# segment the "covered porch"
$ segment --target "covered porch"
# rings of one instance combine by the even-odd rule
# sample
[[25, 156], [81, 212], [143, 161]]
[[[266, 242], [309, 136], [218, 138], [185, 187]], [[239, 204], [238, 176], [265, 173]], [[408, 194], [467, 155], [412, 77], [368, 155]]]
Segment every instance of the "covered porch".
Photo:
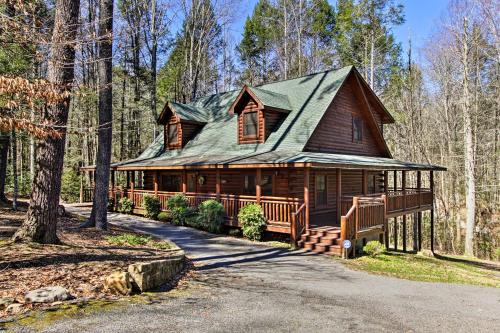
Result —
[[[240, 208], [248, 204], [255, 203], [261, 205], [268, 223], [266, 231], [290, 234], [291, 242], [296, 243], [305, 232], [320, 225], [338, 228], [340, 235], [338, 243], [344, 240], [363, 240], [368, 235], [381, 235], [380, 239], [389, 247], [389, 230], [406, 229], [406, 219], [409, 214], [416, 214], [418, 220], [419, 248], [421, 247], [422, 227], [422, 212], [431, 211], [431, 243], [433, 236], [433, 170], [414, 169], [410, 168], [402, 169], [384, 170], [379, 167], [354, 168], [320, 164], [305, 163], [300, 165], [266, 165], [229, 168], [216, 166], [209, 168], [192, 167], [132, 170], [122, 167], [114, 167], [111, 174], [110, 195], [116, 204], [123, 197], [129, 198], [134, 204], [134, 214], [144, 214], [143, 200], [145, 195], [156, 196], [160, 201], [162, 210], [166, 210], [168, 198], [177, 193], [183, 193], [187, 198], [191, 206], [196, 207], [203, 201], [213, 199], [220, 201], [224, 207], [227, 226], [238, 227], [237, 215]], [[81, 202], [88, 202], [93, 199], [93, 168], [86, 168], [89, 174], [90, 186], [81, 188]], [[397, 248], [397, 233], [392, 232], [391, 239], [396, 238], [393, 247]], [[403, 239], [403, 249], [406, 250], [406, 239]], [[236, 187], [241, 182], [240, 186], [241, 190]], [[178, 181], [172, 181], [173, 177]]]

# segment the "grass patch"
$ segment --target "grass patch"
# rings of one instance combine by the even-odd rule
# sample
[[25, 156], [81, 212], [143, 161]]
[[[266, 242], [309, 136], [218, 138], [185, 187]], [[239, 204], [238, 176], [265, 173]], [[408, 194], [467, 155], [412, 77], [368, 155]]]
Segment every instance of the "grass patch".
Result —
[[0, 240], [0, 248], [5, 247], [11, 244], [11, 241], [6, 239], [7, 240]]
[[172, 245], [168, 242], [164, 241], [155, 241], [152, 237], [135, 234], [124, 233], [120, 235], [114, 236], [107, 236], [106, 239], [110, 244], [114, 244], [124, 246], [122, 245], [139, 246], [150, 246], [155, 248], [164, 250], [171, 249]]
[[261, 243], [261, 244], [272, 247], [276, 248], [291, 249], [291, 244], [289, 243], [278, 241], [264, 241], [259, 243]]
[[390, 253], [381, 254], [376, 257], [365, 256], [346, 261], [346, 265], [354, 269], [362, 270], [377, 274], [391, 276], [410, 280], [432, 282], [440, 282], [486, 286], [500, 288], [500, 269], [490, 264], [476, 259], [472, 261], [468, 258], [453, 256], [438, 256], [433, 258], [420, 255], [389, 252]]

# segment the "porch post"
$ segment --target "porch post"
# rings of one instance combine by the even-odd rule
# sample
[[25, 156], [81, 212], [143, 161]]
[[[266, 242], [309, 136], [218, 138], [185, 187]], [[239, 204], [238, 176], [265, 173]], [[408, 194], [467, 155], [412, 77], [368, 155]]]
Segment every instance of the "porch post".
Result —
[[394, 217], [394, 250], [397, 250], [398, 248], [398, 218], [396, 217]]
[[83, 177], [85, 176], [81, 175], [80, 180], [80, 203], [83, 203], [84, 197], [84, 186]]
[[115, 199], [115, 170], [111, 170], [110, 172], [111, 172], [110, 178], [111, 184], [111, 198]]
[[216, 172], [216, 194], [218, 200], [220, 198], [221, 188], [221, 182], [220, 171], [217, 167]]
[[135, 180], [135, 171], [131, 171], [131, 181], [130, 183], [131, 197], [132, 202], [134, 200], [134, 196]]
[[407, 238], [407, 225], [406, 204], [406, 170], [402, 170], [402, 181], [403, 201], [403, 222], [402, 227], [403, 248], [403, 252], [406, 252], [407, 246], [406, 248]]
[[261, 168], [257, 168], [256, 171], [256, 198], [257, 204], [260, 204], [261, 198], [261, 184], [262, 172]]
[[337, 220], [339, 224], [340, 225], [342, 213], [341, 208], [342, 210], [342, 169], [338, 168], [336, 170], [336, 188], [337, 196], [336, 200], [337, 212]]
[[187, 174], [185, 169], [184, 168], [182, 175], [182, 192], [185, 194], [187, 191]]
[[368, 193], [368, 171], [366, 170], [362, 170], [362, 190], [364, 195], [367, 195]]
[[430, 172], [430, 187], [432, 195], [432, 207], [430, 212], [431, 232], [431, 252], [434, 253], [434, 177], [432, 169]]
[[421, 171], [417, 171], [417, 182], [418, 200], [418, 206], [420, 209], [421, 205], [421, 199], [422, 195], [421, 190]]
[[157, 198], [158, 195], [158, 172], [159, 171], [155, 170], [153, 176], [154, 193]]
[[407, 250], [407, 216], [405, 213], [403, 216], [403, 225], [402, 223], [403, 232], [402, 236], [403, 240], [403, 252], [406, 252]]
[[309, 205], [309, 192], [310, 174], [310, 170], [307, 166], [304, 170], [304, 193], [305, 213], [305, 222], [306, 230], [310, 229], [309, 228], [310, 216], [309, 210], [310, 212]]
[[388, 202], [388, 170], [384, 171], [384, 193], [385, 191], [384, 200], [384, 240], [386, 248], [387, 249], [389, 249], [389, 231], [387, 214]]

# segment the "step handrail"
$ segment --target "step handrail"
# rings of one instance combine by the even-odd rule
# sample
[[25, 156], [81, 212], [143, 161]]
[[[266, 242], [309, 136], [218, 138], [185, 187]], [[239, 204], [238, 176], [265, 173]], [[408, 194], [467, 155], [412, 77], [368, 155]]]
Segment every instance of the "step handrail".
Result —
[[300, 222], [297, 217], [298, 217], [301, 212], [305, 209], [306, 205], [305, 201], [294, 213], [292, 213], [291, 234], [291, 238], [293, 241], [295, 243], [300, 235], [302, 234], [305, 228], [305, 224], [304, 224], [299, 232], [298, 228], [298, 223]]

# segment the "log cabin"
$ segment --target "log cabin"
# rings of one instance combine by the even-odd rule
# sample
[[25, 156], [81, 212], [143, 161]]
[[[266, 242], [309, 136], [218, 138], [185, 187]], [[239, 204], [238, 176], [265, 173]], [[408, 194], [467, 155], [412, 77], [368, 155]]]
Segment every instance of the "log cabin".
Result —
[[[244, 86], [239, 90], [203, 97], [187, 104], [170, 101], [166, 103], [158, 120], [164, 132], [137, 158], [112, 164], [110, 196], [116, 201], [125, 196], [133, 200], [135, 213], [144, 213], [143, 198], [148, 194], [158, 197], [164, 210], [169, 197], [177, 193], [184, 193], [193, 207], [208, 199], [216, 199], [224, 205], [226, 224], [230, 227], [238, 227], [237, 215], [240, 208], [251, 203], [257, 203], [263, 208], [269, 232], [289, 234], [291, 241], [301, 247], [319, 252], [345, 255], [371, 239], [377, 239], [389, 246], [389, 229], [392, 233], [394, 249], [401, 243], [397, 236], [403, 234], [402, 250], [406, 250], [407, 217], [411, 217], [418, 237], [413, 249], [422, 247], [422, 212], [430, 212], [431, 245], [433, 249], [434, 206], [433, 171], [446, 170], [439, 166], [397, 160], [393, 158], [383, 135], [385, 125], [394, 123], [394, 119], [356, 69], [351, 66], [291, 79], [255, 86]], [[126, 174], [125, 186], [119, 187], [115, 185], [115, 171]], [[92, 188], [81, 190], [81, 201], [92, 201]], [[92, 166], [82, 169], [92, 172]]]

